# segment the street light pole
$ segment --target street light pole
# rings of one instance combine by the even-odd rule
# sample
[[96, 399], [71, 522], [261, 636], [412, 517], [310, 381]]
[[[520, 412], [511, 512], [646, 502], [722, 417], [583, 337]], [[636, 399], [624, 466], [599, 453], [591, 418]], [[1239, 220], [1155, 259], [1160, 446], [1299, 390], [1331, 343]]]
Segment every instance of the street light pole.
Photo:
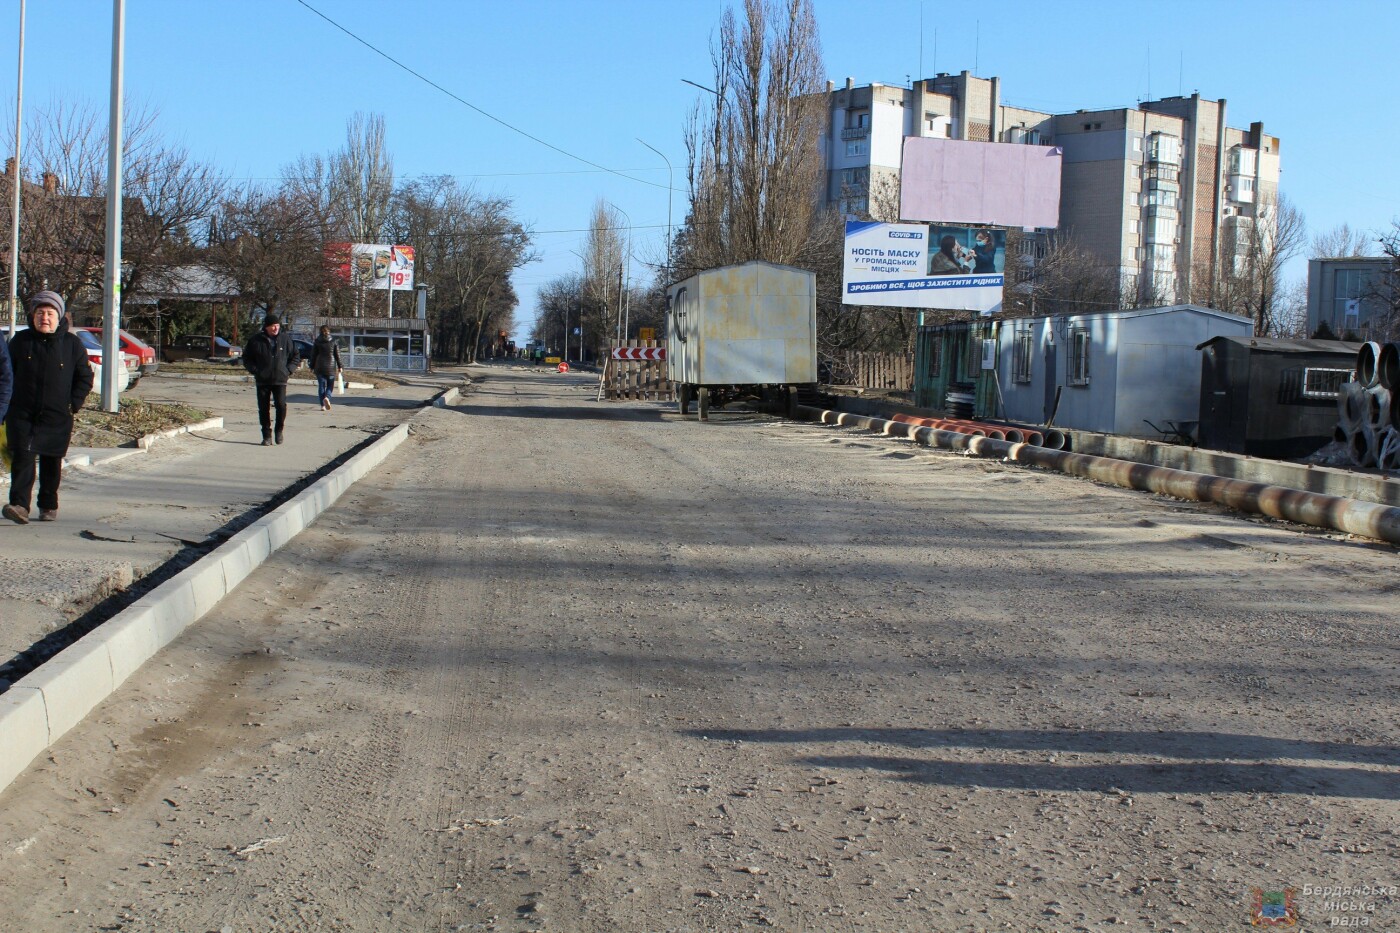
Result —
[[120, 321], [122, 190], [122, 123], [124, 44], [124, 0], [113, 0], [113, 38], [110, 116], [104, 287], [103, 374], [101, 390], [101, 404], [104, 411], [114, 413], [118, 411], [118, 368], [121, 364], [119, 331]]
[[26, 0], [20, 0], [20, 10], [15, 145], [14, 168], [12, 178], [13, 193], [11, 249], [10, 253], [8, 302], [10, 311], [9, 332], [11, 338], [15, 337], [18, 327], [17, 285], [19, 272], [19, 246], [21, 205], [22, 119]]
[[637, 137], [638, 142], [662, 157], [668, 169], [668, 209], [666, 263], [666, 278], [668, 287], [670, 283], [673, 238], [672, 229], [673, 174], [671, 163], [664, 153]]
[[630, 239], [633, 224], [628, 213], [613, 203], [611, 207], [623, 215], [627, 222], [628, 240], [619, 263], [619, 286], [618, 307], [619, 319], [622, 329], [620, 342], [629, 339], [628, 322], [624, 316], [627, 310], [628, 297], [627, 290], [622, 278], [622, 272], [623, 262], [630, 257], [631, 244]]

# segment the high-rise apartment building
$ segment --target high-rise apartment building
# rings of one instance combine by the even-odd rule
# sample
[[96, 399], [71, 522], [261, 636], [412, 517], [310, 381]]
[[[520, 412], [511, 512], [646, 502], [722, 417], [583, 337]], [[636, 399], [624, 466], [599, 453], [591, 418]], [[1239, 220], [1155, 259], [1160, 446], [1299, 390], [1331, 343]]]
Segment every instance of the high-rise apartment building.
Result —
[[[958, 75], [940, 74], [907, 87], [874, 84], [857, 87], [850, 78], [843, 89], [828, 83], [828, 124], [822, 140], [827, 176], [826, 199], [845, 214], [898, 220], [898, 188], [904, 137], [914, 136], [1061, 147], [1063, 153], [1059, 227], [1106, 265], [1119, 269], [1124, 294], [1151, 303], [1206, 302], [1215, 291], [1215, 277], [1244, 260], [1245, 251], [1260, 238], [1251, 230], [1271, 231], [1279, 177], [1279, 142], [1256, 121], [1245, 131], [1226, 125], [1226, 100], [1204, 100], [1198, 94], [1144, 102], [1136, 107], [1054, 114], [1002, 104], [1000, 78], [975, 78], [965, 71]], [[964, 218], [921, 218], [956, 223]]]

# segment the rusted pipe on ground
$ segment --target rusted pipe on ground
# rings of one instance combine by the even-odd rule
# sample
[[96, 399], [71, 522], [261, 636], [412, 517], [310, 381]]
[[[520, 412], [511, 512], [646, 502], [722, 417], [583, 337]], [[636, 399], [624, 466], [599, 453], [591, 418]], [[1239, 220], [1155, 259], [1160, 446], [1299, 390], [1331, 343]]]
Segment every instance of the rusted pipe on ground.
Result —
[[[1038, 446], [1052, 446], [1045, 443], [1045, 435], [1036, 430], [957, 419], [930, 418], [897, 413], [892, 415], [890, 420], [921, 426], [932, 427], [967, 434], [979, 434], [1014, 443], [1028, 443]], [[1058, 447], [1064, 447], [1064, 435], [1060, 432], [1054, 432], [1058, 440]]]
[[797, 405], [795, 415], [821, 423], [862, 428], [890, 436], [905, 437], [924, 445], [1023, 463], [1133, 489], [1167, 495], [1186, 500], [1215, 502], [1235, 509], [1400, 544], [1400, 508], [1312, 492], [1109, 458], [1008, 442], [892, 420]]

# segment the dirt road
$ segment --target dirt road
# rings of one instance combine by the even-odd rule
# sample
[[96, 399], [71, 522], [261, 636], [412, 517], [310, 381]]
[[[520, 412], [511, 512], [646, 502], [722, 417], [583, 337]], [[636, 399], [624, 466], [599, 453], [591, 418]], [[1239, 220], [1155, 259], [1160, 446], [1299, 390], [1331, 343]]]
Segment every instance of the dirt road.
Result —
[[[1235, 929], [1248, 926], [1254, 890], [1284, 892], [1308, 931], [1365, 914], [1372, 929], [1400, 929], [1400, 689], [1400, 564], [1393, 549], [831, 428], [725, 412], [704, 426], [656, 405], [594, 403], [586, 379], [500, 368], [453, 409], [426, 412], [400, 452], [120, 690], [0, 798], [0, 927], [25, 931], [536, 930], [566, 931]], [[1342, 885], [1373, 892], [1344, 898], [1317, 892]]]

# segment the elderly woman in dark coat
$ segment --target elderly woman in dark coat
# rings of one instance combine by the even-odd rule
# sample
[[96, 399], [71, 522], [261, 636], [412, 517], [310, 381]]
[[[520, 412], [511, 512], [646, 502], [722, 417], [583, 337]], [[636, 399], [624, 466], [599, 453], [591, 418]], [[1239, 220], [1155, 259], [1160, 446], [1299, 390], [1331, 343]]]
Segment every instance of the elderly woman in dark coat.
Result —
[[51, 290], [36, 293], [28, 302], [28, 329], [16, 335], [10, 343], [9, 353], [13, 369], [14, 389], [6, 419], [8, 442], [13, 457], [9, 503], [0, 510], [4, 517], [20, 524], [28, 524], [37, 471], [39, 521], [56, 520], [62, 460], [67, 452], [74, 424], [74, 416], [82, 407], [95, 379], [83, 343], [70, 332], [63, 298]]

